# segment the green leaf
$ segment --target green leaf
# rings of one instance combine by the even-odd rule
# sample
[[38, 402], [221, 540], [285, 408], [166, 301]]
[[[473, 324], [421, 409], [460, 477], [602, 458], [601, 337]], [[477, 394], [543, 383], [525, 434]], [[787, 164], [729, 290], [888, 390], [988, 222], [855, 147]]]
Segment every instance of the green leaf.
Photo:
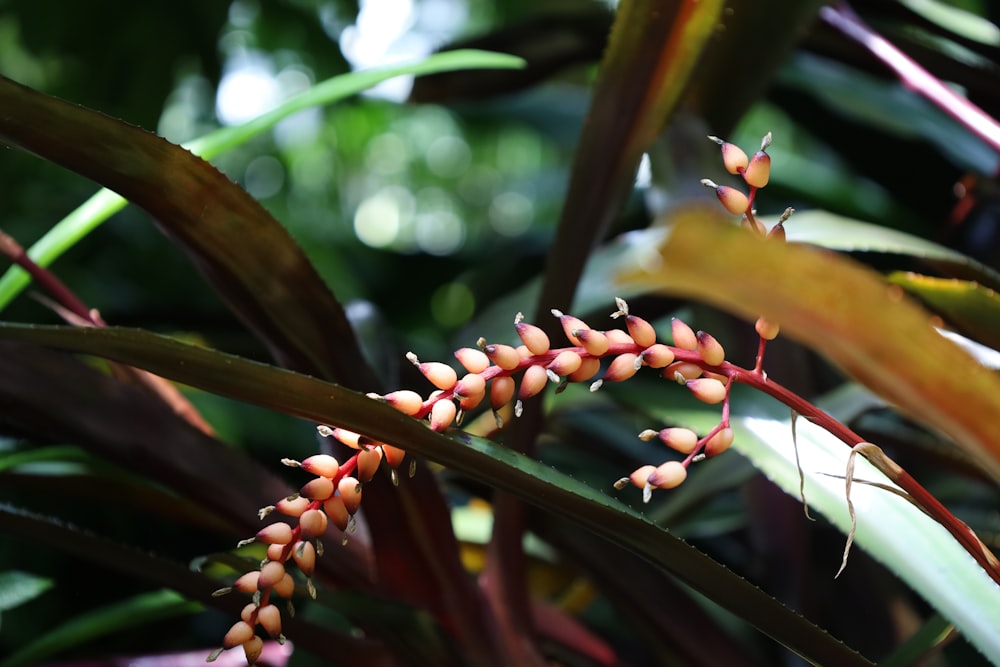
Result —
[[8, 611], [39, 596], [52, 587], [53, 583], [52, 579], [20, 571], [0, 572], [0, 612]]
[[40, 632], [21, 648], [0, 663], [0, 667], [20, 667], [55, 655], [72, 647], [114, 634], [169, 618], [196, 613], [203, 609], [199, 603], [189, 601], [173, 591], [161, 590], [138, 595], [120, 602], [87, 612], [47, 631]]
[[103, 356], [203, 389], [322, 423], [335, 424], [385, 442], [400, 444], [409, 450], [515, 495], [580, 525], [594, 533], [623, 546], [675, 576], [794, 651], [819, 664], [867, 664], [864, 659], [764, 593], [613, 498], [547, 466], [494, 443], [463, 434], [451, 439], [375, 400], [318, 379], [179, 342], [147, 332], [109, 328], [84, 328], [24, 326], [0, 324], [0, 339], [23, 340]]
[[[785, 224], [788, 241], [808, 243], [843, 252], [867, 252], [902, 255], [914, 258], [948, 275], [969, 280], [975, 280], [1000, 289], [1000, 273], [989, 267], [959, 252], [905, 232], [844, 217], [822, 210], [799, 211]], [[769, 225], [777, 219], [763, 218]]]
[[[404, 75], [421, 75], [466, 69], [515, 69], [525, 66], [522, 60], [510, 55], [470, 50], [463, 50], [433, 55], [417, 63], [375, 68], [337, 76], [322, 82], [291, 98], [273, 110], [239, 126], [219, 129], [183, 146], [208, 161], [266, 131], [285, 118], [308, 107], [332, 104], [363, 91], [385, 80]], [[127, 203], [125, 198], [106, 188], [97, 193], [55, 226], [29, 250], [29, 255], [42, 267], [49, 265]], [[15, 265], [0, 278], [0, 310], [8, 304], [31, 282], [27, 273]], [[3, 97], [5, 107], [11, 102]]]
[[1000, 348], [1000, 296], [994, 290], [971, 281], [938, 278], [907, 272], [894, 272], [887, 277], [889, 281], [902, 287], [925, 303], [929, 309], [940, 315], [952, 326], [974, 340], [994, 349]]

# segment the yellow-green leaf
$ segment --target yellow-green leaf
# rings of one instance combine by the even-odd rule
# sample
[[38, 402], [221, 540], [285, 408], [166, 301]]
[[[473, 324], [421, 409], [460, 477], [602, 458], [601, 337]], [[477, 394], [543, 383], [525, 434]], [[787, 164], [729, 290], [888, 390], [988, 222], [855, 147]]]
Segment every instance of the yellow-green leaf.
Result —
[[933, 277], [909, 272], [895, 272], [889, 275], [889, 280], [917, 297], [936, 313], [940, 315], [950, 324], [969, 337], [994, 349], [1000, 349], [1000, 295], [994, 290], [971, 281]]

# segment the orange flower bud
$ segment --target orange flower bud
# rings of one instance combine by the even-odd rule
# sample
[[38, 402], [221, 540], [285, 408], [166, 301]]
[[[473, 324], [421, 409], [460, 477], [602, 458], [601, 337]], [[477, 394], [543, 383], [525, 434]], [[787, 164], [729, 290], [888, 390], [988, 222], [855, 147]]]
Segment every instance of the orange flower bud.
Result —
[[651, 324], [643, 318], [632, 315], [627, 315], [626, 320], [626, 324], [630, 335], [639, 346], [648, 347], [656, 343], [656, 334], [655, 330]]
[[362, 491], [360, 481], [353, 477], [343, 477], [338, 484], [338, 491], [349, 514], [354, 514], [360, 506]]
[[592, 378], [600, 371], [600, 359], [595, 357], [589, 357], [581, 360], [581, 366], [567, 377], [572, 382], [582, 382]]
[[482, 396], [485, 392], [485, 381], [481, 375], [474, 373], [469, 373], [462, 378], [454, 387], [454, 394], [459, 397], [463, 397]]
[[270, 544], [266, 551], [267, 559], [281, 561], [285, 560], [285, 550], [288, 545], [286, 544]]
[[725, 359], [725, 351], [722, 345], [711, 335], [703, 331], [698, 331], [696, 335], [697, 341], [697, 350], [704, 361], [708, 364], [713, 366], [717, 366], [723, 363]]
[[338, 427], [332, 429], [330, 435], [343, 444], [355, 449], [359, 449], [362, 447], [361, 442], [363, 436], [357, 433]]
[[736, 188], [722, 185], [716, 187], [716, 196], [726, 210], [734, 215], [741, 215], [746, 212], [749, 207], [749, 199], [747, 195]]
[[674, 488], [680, 485], [686, 478], [688, 473], [686, 468], [680, 461], [667, 461], [656, 468], [648, 478], [647, 483], [652, 486], [665, 489]]
[[279, 512], [288, 516], [298, 517], [307, 509], [311, 500], [300, 495], [296, 495], [290, 497], [281, 499], [276, 503], [276, 507]]
[[656, 343], [646, 348], [641, 354], [642, 359], [644, 364], [653, 368], [662, 368], [674, 362], [675, 357], [673, 350], [669, 347], [663, 344]]
[[745, 152], [736, 145], [713, 136], [709, 136], [709, 139], [720, 145], [725, 168], [730, 174], [738, 174], [742, 170], [746, 168], [748, 163], [748, 158]]
[[242, 620], [248, 623], [252, 623], [258, 607], [257, 605], [251, 602], [244, 606], [241, 612], [240, 617]]
[[236, 579], [232, 586], [233, 589], [246, 594], [251, 594], [257, 592], [259, 589], [259, 571], [253, 571], [245, 574]]
[[322, 510], [316, 509], [311, 509], [302, 514], [299, 524], [302, 536], [306, 538], [318, 537], [324, 534], [328, 524], [328, 517]]
[[281, 617], [280, 610], [273, 604], [267, 604], [260, 607], [257, 613], [257, 621], [272, 638], [277, 638], [281, 633]]
[[605, 333], [591, 329], [575, 330], [580, 347], [583, 347], [588, 353], [597, 357], [601, 356], [606, 353], [610, 346], [610, 341], [608, 337]]
[[722, 453], [730, 447], [734, 440], [734, 433], [731, 428], [727, 427], [722, 429], [712, 436], [705, 444], [705, 453], [707, 457], [712, 457]]
[[684, 384], [689, 380], [695, 379], [701, 377], [703, 373], [702, 369], [698, 365], [688, 362], [675, 362], [666, 366], [660, 375], [665, 378]]
[[276, 522], [260, 530], [255, 537], [256, 541], [266, 544], [286, 544], [291, 541], [293, 533], [291, 526], [287, 523], [283, 522]]
[[760, 337], [766, 340], [772, 340], [776, 338], [780, 330], [779, 324], [770, 321], [763, 317], [759, 317], [755, 324], [755, 329]]
[[440, 432], [448, 428], [453, 422], [457, 414], [457, 407], [453, 401], [445, 399], [437, 401], [432, 408], [430, 416], [430, 426], [432, 430]]
[[488, 368], [490, 364], [489, 357], [481, 350], [474, 348], [465, 347], [455, 351], [455, 357], [464, 368], [470, 373], [480, 373]]
[[292, 556], [296, 564], [305, 576], [311, 577], [315, 570], [316, 554], [316, 550], [312, 542], [306, 541], [300, 541], [295, 544], [292, 552]]
[[295, 582], [293, 577], [286, 571], [283, 576], [274, 585], [272, 589], [277, 595], [285, 598], [289, 598], [293, 596], [295, 591]]
[[634, 345], [635, 343], [634, 339], [626, 332], [619, 329], [611, 329], [604, 332], [608, 339], [610, 344], [615, 345]]
[[629, 478], [630, 482], [635, 486], [642, 489], [646, 484], [649, 478], [656, 469], [656, 467], [652, 465], [644, 465], [632, 472]]
[[406, 450], [387, 444], [383, 444], [382, 449], [384, 458], [391, 468], [396, 468], [403, 461], [406, 455]]
[[515, 348], [507, 345], [497, 344], [491, 344], [484, 347], [484, 353], [499, 367], [505, 370], [512, 370], [518, 367], [521, 359]]
[[569, 350], [565, 350], [558, 354], [548, 366], [548, 369], [553, 371], [557, 376], [567, 376], [579, 369], [582, 364], [582, 358], [576, 352]]
[[631, 353], [624, 353], [616, 357], [609, 366], [602, 378], [607, 382], [618, 382], [626, 380], [633, 376], [641, 365], [641, 361], [638, 355]]
[[335, 457], [325, 454], [318, 454], [309, 457], [301, 462], [301, 468], [307, 472], [321, 477], [332, 478], [336, 476], [339, 470], [339, 462]]
[[747, 184], [753, 187], [760, 188], [766, 186], [769, 180], [771, 157], [762, 150], [756, 152], [750, 160], [748, 165], [743, 174], [743, 178]]
[[523, 374], [518, 394], [518, 399], [525, 399], [535, 395], [542, 391], [548, 381], [548, 376], [544, 367], [535, 365], [528, 367]]
[[516, 384], [513, 378], [506, 376], [496, 378], [491, 382], [490, 393], [490, 399], [491, 407], [496, 411], [511, 401], [514, 395]]
[[416, 415], [421, 409], [423, 405], [423, 400], [419, 393], [408, 390], [398, 390], [385, 395], [381, 398], [391, 406], [400, 412], [411, 416]]
[[518, 320], [515, 323], [515, 329], [524, 344], [532, 355], [542, 355], [549, 351], [550, 347], [550, 342], [546, 333], [540, 328], [534, 325]]
[[242, 620], [235, 623], [226, 634], [223, 641], [223, 646], [228, 649], [241, 645], [248, 641], [254, 637], [254, 630], [252, 626], [245, 621]]
[[559, 318], [562, 327], [565, 335], [569, 342], [575, 346], [583, 346], [576, 332], [579, 330], [590, 330], [590, 327], [580, 319], [573, 316], [564, 314], [557, 310], [553, 310], [552, 314]]
[[721, 402], [725, 399], [727, 392], [726, 386], [718, 380], [710, 378], [699, 378], [701, 379], [687, 380], [686, 385], [695, 397], [706, 403], [713, 404]]
[[325, 500], [334, 494], [334, 486], [332, 480], [326, 477], [318, 477], [304, 484], [300, 489], [300, 496], [313, 500]]
[[419, 370], [436, 388], [443, 390], [449, 390], [457, 383], [457, 374], [455, 370], [448, 365], [440, 362], [423, 362], [418, 365]]
[[695, 448], [699, 440], [698, 435], [692, 430], [685, 428], [672, 427], [663, 429], [657, 434], [660, 440], [666, 445], [679, 452], [686, 454], [690, 454]]
[[330, 521], [341, 530], [346, 530], [350, 519], [350, 514], [347, 509], [344, 500], [341, 496], [337, 495], [326, 500], [323, 505], [324, 510], [328, 516]]
[[697, 338], [693, 330], [685, 323], [677, 318], [672, 318], [671, 327], [674, 346], [686, 350], [693, 351], [697, 349]]
[[255, 636], [243, 643], [244, 654], [248, 665], [255, 665], [262, 653], [263, 647], [263, 640], [260, 638]]
[[383, 454], [382, 447], [372, 447], [358, 452], [357, 473], [358, 478], [362, 481], [368, 481], [373, 477], [381, 462]]
[[258, 585], [261, 590], [271, 588], [282, 579], [285, 573], [285, 569], [283, 563], [276, 561], [268, 561], [261, 567]]

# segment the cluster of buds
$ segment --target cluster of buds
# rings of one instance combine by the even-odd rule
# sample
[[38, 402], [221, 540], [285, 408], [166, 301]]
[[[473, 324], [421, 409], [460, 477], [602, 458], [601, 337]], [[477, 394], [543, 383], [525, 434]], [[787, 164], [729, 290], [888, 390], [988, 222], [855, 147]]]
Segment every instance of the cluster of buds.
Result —
[[[734, 215], [742, 215], [742, 226], [753, 233], [770, 238], [784, 241], [786, 236], [784, 224], [793, 213], [793, 209], [787, 208], [770, 230], [757, 218], [753, 207], [757, 191], [768, 184], [770, 173], [770, 157], [766, 152], [772, 141], [772, 136], [769, 131], [762, 139], [760, 148], [751, 158], [738, 146], [714, 136], [707, 137], [712, 141], [720, 145], [725, 168], [731, 174], [740, 176], [747, 187], [747, 192], [735, 187], [719, 185], [709, 179], [702, 179], [702, 184], [715, 190], [716, 196], [725, 209]], [[762, 341], [772, 340], [777, 337], [780, 329], [779, 324], [760, 316], [754, 326]]]
[[397, 466], [404, 454], [396, 447], [372, 442], [361, 436], [338, 429], [320, 426], [319, 432], [353, 444], [356, 452], [342, 464], [333, 456], [326, 454], [313, 455], [300, 462], [288, 458], [281, 461], [287, 466], [299, 468], [314, 476], [296, 493], [260, 510], [259, 515], [262, 520], [276, 512], [286, 519], [266, 525], [253, 537], [240, 542], [238, 548], [257, 542], [267, 545], [266, 554], [258, 569], [242, 574], [232, 585], [215, 591], [216, 597], [235, 591], [252, 595], [252, 600], [243, 609], [241, 617], [226, 634], [222, 646], [209, 656], [208, 661], [213, 661], [226, 649], [242, 646], [249, 664], [254, 665], [263, 648], [263, 639], [256, 634], [257, 625], [273, 639], [283, 643], [281, 612], [272, 600], [273, 595], [286, 599], [288, 612], [295, 613], [290, 601], [298, 586], [287, 566], [294, 564], [305, 578], [305, 586], [309, 595], [315, 599], [316, 591], [311, 579], [316, 567], [316, 558], [323, 553], [323, 538], [331, 524], [341, 531], [344, 543], [355, 525], [354, 517], [361, 503], [362, 483], [372, 478], [383, 459]]
[[552, 314], [558, 318], [569, 346], [554, 348], [543, 328], [527, 323], [519, 312], [513, 326], [522, 344], [516, 346], [479, 340], [475, 348], [461, 348], [454, 353], [465, 374], [442, 362], [421, 362], [412, 352], [406, 356], [436, 388], [426, 399], [414, 391], [404, 390], [370, 397], [385, 402], [407, 415], [426, 420], [431, 430], [442, 431], [460, 422], [464, 413], [488, 401], [499, 427], [503, 427], [502, 410], [512, 403], [514, 416], [520, 415], [522, 401], [536, 395], [552, 382], [561, 391], [569, 382], [586, 382], [594, 392], [606, 383], [626, 381], [645, 366], [658, 370], [660, 375], [684, 386], [699, 400], [712, 404], [723, 403], [723, 420], [703, 438], [688, 429], [676, 428], [644, 432], [639, 436], [646, 441], [658, 433], [664, 443], [687, 456], [682, 460], [671, 460], [659, 466], [644, 466], [615, 484], [619, 489], [630, 483], [644, 490], [644, 499], [648, 501], [653, 488], [673, 488], [685, 480], [689, 464], [724, 452], [734, 440], [728, 417], [729, 389], [734, 368], [725, 361], [725, 350], [716, 338], [702, 330], [697, 332], [677, 318], [671, 324], [672, 346], [658, 342], [656, 330], [648, 321], [630, 313], [626, 301], [618, 298], [612, 318], [624, 318], [625, 329], [596, 330], [578, 318], [553, 309]]

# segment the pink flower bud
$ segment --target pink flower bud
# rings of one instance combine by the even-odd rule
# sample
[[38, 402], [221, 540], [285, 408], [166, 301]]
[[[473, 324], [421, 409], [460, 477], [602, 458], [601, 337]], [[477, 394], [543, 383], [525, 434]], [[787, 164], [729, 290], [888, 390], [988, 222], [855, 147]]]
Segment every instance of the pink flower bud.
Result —
[[454, 386], [454, 394], [459, 397], [483, 396], [485, 390], [485, 381], [481, 375], [474, 373], [468, 373]]
[[656, 343], [646, 348], [641, 354], [642, 359], [644, 364], [653, 368], [663, 368], [674, 362], [675, 356], [673, 350], [669, 347], [663, 344]]
[[780, 331], [780, 327], [778, 323], [773, 322], [763, 317], [759, 317], [755, 324], [755, 329], [760, 337], [766, 340], [772, 340], [776, 338]]
[[548, 369], [552, 371], [559, 376], [567, 376], [579, 369], [582, 364], [582, 358], [576, 352], [569, 350], [565, 350], [558, 354], [548, 366]]
[[349, 514], [353, 514], [358, 510], [361, 501], [362, 489], [360, 481], [353, 477], [343, 477], [338, 484], [338, 491], [342, 499]]
[[457, 408], [453, 400], [438, 400], [431, 409], [430, 420], [430, 426], [432, 430], [440, 432], [448, 428], [453, 422], [457, 414]]
[[525, 399], [540, 393], [548, 381], [548, 376], [544, 367], [535, 365], [528, 367], [523, 374], [518, 393], [518, 399]]
[[697, 349], [697, 338], [693, 330], [685, 323], [677, 318], [672, 318], [671, 327], [672, 335], [674, 346], [686, 350], [693, 351]]
[[346, 530], [350, 520], [350, 513], [348, 512], [343, 498], [338, 495], [330, 498], [324, 502], [323, 508], [331, 522], [341, 530]]
[[260, 530], [255, 537], [256, 541], [266, 544], [286, 544], [291, 541], [293, 533], [291, 526], [287, 523], [283, 522], [276, 522]]
[[328, 517], [322, 510], [316, 509], [311, 509], [302, 514], [299, 525], [303, 538], [310, 538], [322, 536], [325, 532], [328, 524]]
[[733, 215], [741, 215], [745, 213], [749, 207], [749, 199], [747, 195], [738, 189], [720, 184], [716, 189], [716, 196], [726, 210]]
[[599, 357], [606, 353], [610, 346], [610, 341], [608, 337], [605, 333], [591, 329], [585, 329], [581, 330], [576, 330], [577, 337], [579, 341], [579, 345], [585, 349], [589, 354]]
[[534, 325], [519, 321], [515, 322], [515, 329], [524, 344], [532, 355], [541, 355], [546, 353], [550, 348], [550, 342], [546, 333], [540, 328]]
[[232, 586], [233, 589], [246, 594], [251, 594], [257, 592], [259, 589], [259, 571], [253, 571], [245, 574], [236, 579]]
[[627, 315], [626, 320], [626, 324], [629, 332], [636, 344], [642, 347], [648, 347], [652, 345], [656, 342], [656, 334], [655, 330], [651, 324], [643, 318], [632, 315]]
[[760, 188], [766, 186], [769, 180], [771, 157], [762, 150], [756, 152], [750, 160], [748, 165], [743, 174], [744, 181], [749, 185], [753, 187]]
[[600, 371], [600, 359], [595, 357], [589, 357], [581, 360], [581, 366], [567, 377], [572, 382], [584, 382], [594, 377]]
[[701, 377], [703, 373], [702, 369], [698, 365], [688, 362], [675, 362], [666, 366], [660, 375], [665, 378], [684, 384], [688, 381]]
[[280, 610], [273, 604], [268, 604], [260, 607], [257, 613], [257, 621], [272, 638], [277, 638], [281, 633], [281, 619]]
[[698, 435], [690, 429], [674, 427], [663, 429], [657, 435], [663, 443], [677, 451], [686, 454], [690, 454], [695, 448], [699, 440]]
[[300, 489], [300, 495], [308, 499], [321, 501], [326, 499], [333, 495], [334, 491], [334, 485], [331, 479], [326, 477], [318, 477], [303, 485]]
[[406, 454], [406, 451], [400, 448], [383, 443], [382, 448], [384, 458], [390, 467], [395, 468], [399, 466], [405, 458]]
[[603, 377], [606, 382], [618, 382], [626, 380], [632, 377], [641, 365], [641, 361], [637, 355], [632, 353], [624, 353], [616, 357], [609, 366]]
[[704, 361], [708, 364], [713, 366], [717, 366], [723, 363], [725, 359], [725, 351], [722, 345], [711, 335], [704, 331], [700, 331], [696, 333], [697, 345], [697, 350]]
[[322, 477], [331, 478], [335, 477], [339, 470], [339, 462], [335, 457], [325, 454], [318, 454], [309, 457], [301, 462], [301, 468], [311, 474]]
[[292, 556], [296, 564], [302, 573], [307, 577], [311, 577], [315, 570], [316, 554], [316, 550], [312, 542], [306, 541], [300, 541], [295, 544], [292, 552]]
[[722, 402], [725, 398], [727, 393], [726, 386], [718, 380], [709, 378], [699, 378], [701, 379], [687, 380], [686, 385], [695, 397], [706, 403], [713, 404]]
[[457, 374], [455, 370], [446, 364], [439, 362], [424, 362], [417, 365], [420, 372], [437, 388], [443, 390], [449, 390], [457, 383]]
[[401, 413], [413, 416], [417, 414], [421, 409], [423, 405], [423, 399], [418, 393], [408, 390], [398, 390], [382, 396], [383, 400]]
[[300, 495], [296, 495], [291, 497], [283, 498], [276, 503], [276, 509], [283, 514], [294, 517], [299, 517], [309, 506], [311, 500]]
[[635, 341], [628, 333], [619, 329], [611, 329], [604, 332], [608, 339], [610, 344], [615, 345], [635, 345]]
[[491, 382], [490, 393], [490, 399], [491, 407], [495, 410], [499, 409], [510, 402], [514, 395], [516, 384], [512, 377], [506, 376], [496, 378]]
[[629, 480], [635, 486], [642, 489], [646, 484], [650, 476], [656, 469], [656, 467], [652, 465], [643, 465], [631, 473]]
[[283, 563], [276, 561], [269, 561], [261, 567], [258, 585], [261, 590], [273, 587], [285, 575], [285, 569]]
[[255, 665], [261, 656], [263, 649], [263, 640], [259, 637], [255, 636], [243, 643], [243, 647], [246, 661], [248, 665]]
[[455, 351], [455, 357], [469, 373], [480, 373], [488, 368], [490, 364], [489, 357], [480, 349], [464, 347]]
[[505, 370], [512, 370], [518, 367], [521, 359], [515, 348], [507, 345], [497, 344], [491, 344], [484, 347], [484, 353], [499, 367]]
[[723, 159], [726, 170], [732, 174], [737, 174], [747, 167], [748, 162], [748, 158], [745, 152], [736, 145], [713, 136], [709, 136], [710, 139], [720, 145]]
[[228, 649], [241, 645], [248, 641], [254, 637], [254, 628], [248, 623], [242, 620], [235, 623], [226, 634], [223, 641], [223, 646]]
[[383, 447], [373, 447], [358, 452], [357, 473], [358, 478], [362, 481], [368, 481], [374, 476], [381, 462], [383, 454]]
[[686, 478], [688, 473], [686, 468], [680, 461], [667, 461], [656, 468], [646, 481], [649, 485], [664, 489], [674, 488], [680, 485]]
[[712, 436], [705, 444], [705, 453], [707, 457], [712, 457], [722, 453], [728, 449], [732, 444], [734, 440], [734, 431], [727, 427], [722, 429]]
[[275, 593], [276, 594], [284, 598], [290, 598], [294, 594], [295, 588], [295, 582], [290, 573], [285, 572], [281, 578], [276, 582], [272, 588]]
[[564, 314], [557, 310], [553, 310], [552, 314], [559, 318], [563, 330], [566, 337], [571, 344], [575, 346], [583, 346], [577, 336], [576, 331], [581, 330], [589, 330], [590, 328], [585, 322], [573, 316]]

